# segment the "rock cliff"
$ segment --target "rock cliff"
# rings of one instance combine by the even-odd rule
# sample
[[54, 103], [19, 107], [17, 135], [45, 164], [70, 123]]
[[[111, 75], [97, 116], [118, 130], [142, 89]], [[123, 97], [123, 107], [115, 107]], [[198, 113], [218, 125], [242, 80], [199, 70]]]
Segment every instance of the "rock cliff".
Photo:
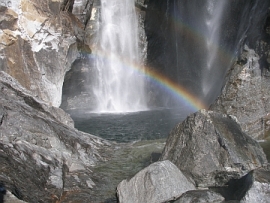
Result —
[[1, 2], [0, 9], [1, 16], [0, 19], [0, 70], [5, 71], [20, 82], [20, 84], [29, 90], [35, 95], [54, 106], [58, 107], [61, 103], [62, 87], [65, 73], [70, 67], [72, 63], [77, 57], [78, 54], [76, 42], [78, 39], [82, 39], [81, 32], [81, 25], [72, 14], [68, 11], [69, 7], [68, 5], [69, 1], [53, 0], [43, 1], [33, 0], [29, 1], [23, 0], [15, 1], [9, 1], [5, 0]]

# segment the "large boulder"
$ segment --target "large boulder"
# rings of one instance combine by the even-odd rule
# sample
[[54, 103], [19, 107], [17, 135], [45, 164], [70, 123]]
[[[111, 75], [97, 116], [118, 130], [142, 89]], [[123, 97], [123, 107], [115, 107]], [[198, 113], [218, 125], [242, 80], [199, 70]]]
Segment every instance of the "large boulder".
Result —
[[179, 197], [184, 193], [189, 190], [194, 190], [195, 188], [193, 184], [187, 180], [187, 179], [176, 166], [169, 161], [164, 161], [160, 162], [156, 162], [152, 164], [146, 168], [142, 170], [129, 180], [124, 180], [118, 185], [117, 190], [118, 197], [120, 203], [134, 203], [151, 202], [160, 203], [169, 201], [175, 199]]
[[265, 154], [259, 144], [254, 140], [243, 132], [234, 117], [210, 111], [202, 110], [191, 115], [183, 122], [177, 125], [171, 132], [167, 140], [167, 142], [161, 157], [161, 160], [169, 160], [173, 163], [188, 177], [199, 187], [222, 186], [226, 184], [232, 178], [237, 179], [243, 176], [252, 170], [262, 166], [267, 162]]
[[97, 163], [107, 160], [112, 148], [113, 144], [100, 138], [78, 131], [72, 127], [73, 123], [67, 114], [63, 111], [54, 107], [49, 106], [41, 100], [33, 96], [31, 92], [22, 87], [17, 81], [4, 72], [0, 72], [0, 157], [0, 182], [17, 197], [27, 202], [55, 202], [74, 201], [74, 197], [78, 202], [91, 202], [91, 197], [90, 192], [95, 186], [95, 182], [93, 179], [92, 169]]

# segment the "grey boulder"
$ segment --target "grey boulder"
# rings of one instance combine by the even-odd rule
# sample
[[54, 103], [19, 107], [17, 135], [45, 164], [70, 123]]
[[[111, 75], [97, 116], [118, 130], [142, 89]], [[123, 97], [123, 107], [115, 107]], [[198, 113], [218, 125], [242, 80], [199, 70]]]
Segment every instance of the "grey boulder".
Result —
[[118, 185], [117, 190], [118, 197], [120, 203], [143, 203], [141, 202], [150, 203], [160, 203], [176, 199], [184, 193], [189, 190], [194, 190], [195, 188], [193, 184], [189, 182], [179, 169], [173, 164], [167, 160], [160, 162], [156, 162], [152, 164], [146, 168], [142, 170], [129, 180], [124, 180]]
[[270, 200], [270, 169], [269, 165], [267, 169], [267, 167], [259, 169], [253, 171], [252, 175], [253, 175], [252, 181], [252, 185], [243, 198], [240, 202], [243, 203], [253, 203], [257, 202], [264, 203], [268, 203]]
[[238, 179], [253, 170], [262, 166], [267, 163], [266, 157], [260, 145], [254, 140], [242, 131], [235, 118], [224, 114], [220, 114], [212, 111], [201, 110], [191, 115], [183, 122], [175, 127], [171, 132], [169, 136], [164, 150], [161, 157], [161, 160], [169, 160], [173, 163], [191, 180], [199, 187], [204, 187], [223, 186], [231, 179]]

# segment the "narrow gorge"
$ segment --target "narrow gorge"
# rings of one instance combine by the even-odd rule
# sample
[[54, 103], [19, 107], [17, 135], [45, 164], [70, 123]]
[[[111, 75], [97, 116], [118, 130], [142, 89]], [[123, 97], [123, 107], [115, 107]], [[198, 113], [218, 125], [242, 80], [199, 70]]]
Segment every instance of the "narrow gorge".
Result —
[[237, 202], [243, 203], [268, 202], [270, 198], [270, 170], [269, 166], [270, 150], [270, 0], [237, 0], [229, 1], [207, 0], [66, 0], [1, 0], [0, 7], [0, 202], [11, 203], [27, 202], [62, 203], [68, 202], [145, 203], [171, 202], [182, 203], [210, 202], [214, 203]]

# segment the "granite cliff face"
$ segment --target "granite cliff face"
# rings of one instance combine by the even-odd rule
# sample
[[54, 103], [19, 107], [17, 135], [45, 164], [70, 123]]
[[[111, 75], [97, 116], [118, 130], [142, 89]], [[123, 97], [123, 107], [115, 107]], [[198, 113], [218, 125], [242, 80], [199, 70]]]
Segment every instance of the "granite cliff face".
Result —
[[65, 72], [70, 69], [71, 64], [77, 57], [78, 52], [76, 42], [78, 39], [82, 39], [80, 23], [76, 19], [69, 11], [68, 1], [57, 1], [53, 0], [43, 1], [34, 0], [28, 1], [24, 0], [14, 1], [5, 1], [1, 1], [0, 10], [1, 15], [0, 20], [0, 69], [6, 72], [16, 79], [26, 88], [38, 97], [54, 106], [58, 107], [61, 102], [62, 88]]

